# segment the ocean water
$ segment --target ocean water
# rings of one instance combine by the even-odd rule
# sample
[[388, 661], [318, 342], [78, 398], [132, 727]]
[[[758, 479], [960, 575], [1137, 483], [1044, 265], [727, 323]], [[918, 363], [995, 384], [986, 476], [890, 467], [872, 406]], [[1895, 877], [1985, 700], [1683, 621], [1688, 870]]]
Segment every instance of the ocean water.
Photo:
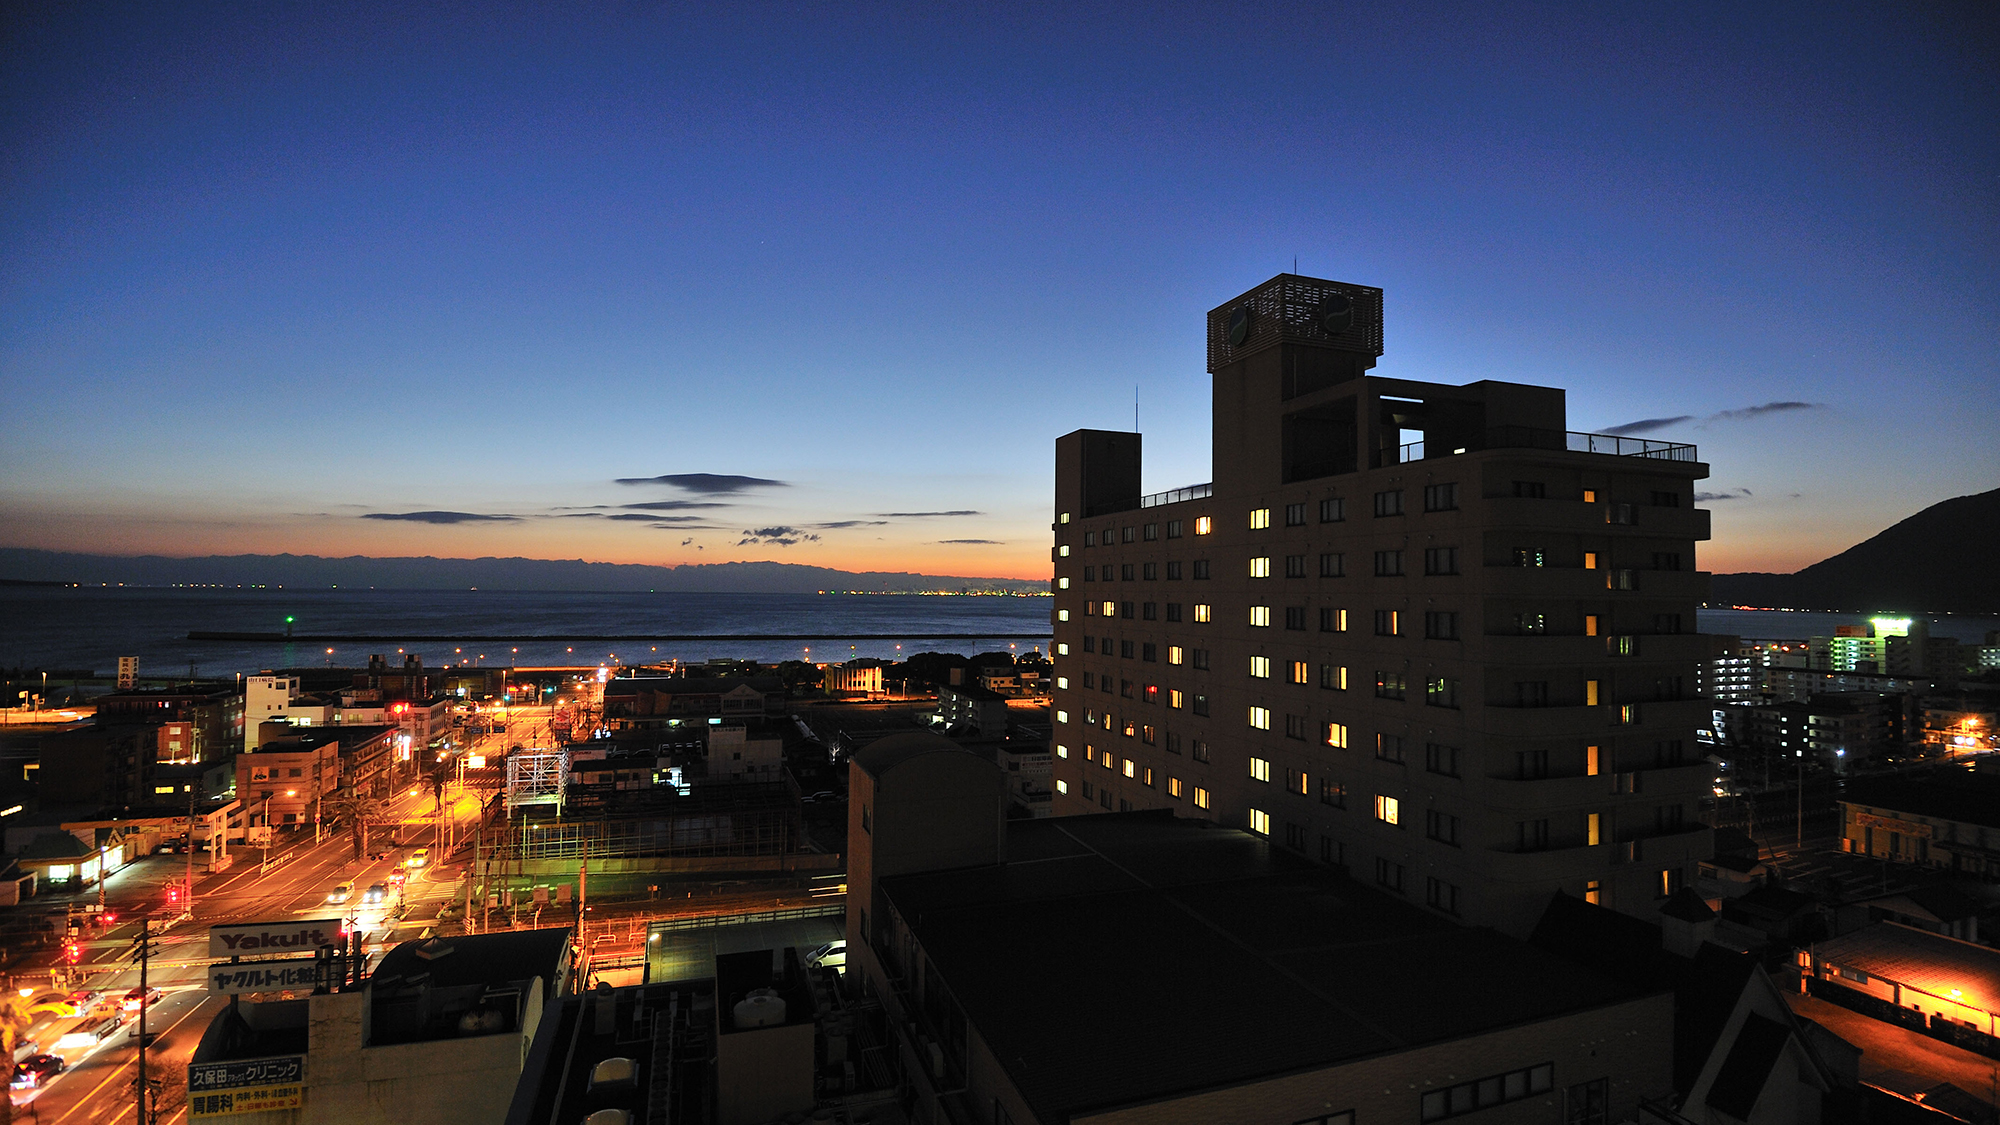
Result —
[[[912, 652], [1045, 651], [1053, 600], [1046, 597], [951, 595], [622, 593], [240, 589], [0, 587], [0, 667], [114, 672], [119, 656], [138, 656], [141, 676], [215, 676], [318, 664], [361, 666], [370, 654], [417, 653], [428, 667], [460, 662], [533, 666], [737, 658], [769, 662], [797, 658], [834, 663], [862, 655], [893, 660]], [[383, 641], [355, 644], [188, 641], [190, 631], [283, 633], [289, 615], [296, 633], [387, 636], [529, 634], [823, 634], [819, 640], [615, 643], [506, 641], [485, 645]], [[967, 634], [971, 640], [836, 641], [841, 634], [937, 634]]]
[[[1052, 600], [1044, 597], [938, 595], [617, 593], [351, 590], [0, 587], [0, 668], [90, 670], [109, 675], [120, 656], [139, 656], [141, 676], [220, 676], [323, 663], [359, 667], [371, 653], [415, 652], [430, 666], [459, 663], [538, 665], [736, 658], [773, 662], [794, 657], [834, 663], [859, 656], [893, 659], [918, 651], [1045, 650]], [[383, 641], [353, 645], [298, 642], [189, 641], [188, 632], [283, 632], [289, 615], [297, 633], [390, 635], [595, 634], [819, 634], [819, 639], [798, 641], [495, 642], [489, 645]], [[1866, 623], [1865, 615], [1721, 609], [1699, 612], [1701, 632], [1793, 641], [1832, 633], [1834, 625]], [[1932, 634], [1977, 644], [2000, 625], [2000, 617], [1930, 617]], [[968, 640], [837, 641], [838, 634], [966, 634]]]

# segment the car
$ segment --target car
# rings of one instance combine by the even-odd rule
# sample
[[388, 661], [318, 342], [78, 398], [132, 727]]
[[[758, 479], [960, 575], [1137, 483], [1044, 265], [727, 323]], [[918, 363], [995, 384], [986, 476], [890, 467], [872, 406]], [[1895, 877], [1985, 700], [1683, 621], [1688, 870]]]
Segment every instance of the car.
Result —
[[14, 1088], [32, 1089], [41, 1087], [51, 1078], [65, 1069], [65, 1063], [61, 1056], [53, 1054], [38, 1054], [25, 1059], [15, 1067], [11, 1083]]
[[390, 887], [395, 888], [401, 888], [407, 882], [407, 875], [403, 869], [398, 868], [391, 871], [387, 877], [387, 881]]
[[833, 803], [838, 799], [833, 791], [821, 791], [802, 798], [802, 803], [806, 804], [827, 803]]
[[99, 990], [74, 990], [67, 995], [68, 1002], [72, 1004], [79, 1015], [86, 1014], [95, 1009], [105, 1001], [105, 996]]
[[327, 897], [328, 903], [337, 904], [345, 903], [353, 894], [353, 883], [339, 883]]
[[163, 991], [157, 987], [134, 987], [123, 996], [120, 1006], [121, 1010], [128, 1012], [135, 1012], [159, 1002], [164, 996]]
[[425, 847], [418, 847], [405, 861], [406, 866], [412, 868], [421, 868], [429, 863], [429, 849]]
[[385, 900], [388, 894], [388, 888], [386, 884], [378, 882], [370, 885], [364, 894], [363, 902], [368, 903], [379, 903]]
[[803, 962], [807, 968], [830, 968], [844, 971], [845, 961], [846, 943], [844, 939], [827, 943], [814, 949], [803, 958]]

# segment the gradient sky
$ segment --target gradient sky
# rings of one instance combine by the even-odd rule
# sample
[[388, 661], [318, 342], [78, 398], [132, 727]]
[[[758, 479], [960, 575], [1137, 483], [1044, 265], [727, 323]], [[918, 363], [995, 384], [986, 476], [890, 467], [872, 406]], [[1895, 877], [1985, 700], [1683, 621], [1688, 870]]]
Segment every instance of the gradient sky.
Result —
[[757, 559], [966, 575], [1045, 577], [1054, 437], [1077, 427], [1129, 428], [1137, 386], [1150, 491], [1209, 480], [1205, 310], [1290, 267], [1386, 289], [1386, 375], [1458, 383], [1488, 377], [1566, 387], [1573, 430], [1620, 427], [1699, 444], [1716, 515], [1705, 570], [1796, 569], [1941, 499], [2000, 486], [2000, 54], [1990, 5], [997, 5], [677, 5], [607, 0], [583, 4], [15, 4], [8, 8], [0, 89], [0, 544], [117, 553], [497, 554], [660, 563]]

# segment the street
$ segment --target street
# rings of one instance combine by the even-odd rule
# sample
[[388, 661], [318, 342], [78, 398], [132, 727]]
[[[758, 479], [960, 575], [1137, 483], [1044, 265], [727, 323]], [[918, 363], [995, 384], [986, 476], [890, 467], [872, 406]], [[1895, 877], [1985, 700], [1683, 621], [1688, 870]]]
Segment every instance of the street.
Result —
[[[234, 866], [220, 873], [195, 876], [191, 917], [166, 901], [169, 887], [186, 877], [186, 855], [154, 855], [129, 865], [106, 880], [105, 908], [120, 921], [82, 941], [80, 990], [98, 991], [107, 1002], [75, 1017], [42, 1016], [24, 1036], [44, 1052], [62, 1055], [69, 1068], [38, 1089], [13, 1091], [18, 1116], [31, 1121], [90, 1123], [135, 1119], [136, 1012], [100, 1043], [79, 1042], [79, 1031], [111, 1015], [121, 997], [139, 984], [140, 970], [132, 958], [143, 914], [154, 929], [146, 982], [166, 995], [146, 1013], [148, 1033], [158, 1035], [148, 1055], [149, 1077], [159, 1083], [159, 1122], [175, 1122], [184, 1116], [185, 1063], [214, 1015], [228, 1000], [208, 993], [209, 925], [287, 919], [340, 918], [365, 935], [364, 948], [373, 959], [398, 942], [416, 937], [452, 895], [457, 876], [431, 825], [436, 800], [425, 785], [407, 786], [387, 803], [379, 820], [405, 822], [398, 848], [387, 831], [372, 834], [369, 847], [382, 858], [355, 858], [352, 832], [328, 833], [316, 843], [309, 828], [280, 835], [271, 849], [233, 846]], [[446, 807], [460, 828], [477, 819], [482, 802], [453, 784], [445, 794]], [[401, 866], [417, 847], [429, 847], [432, 863], [412, 870]], [[346, 882], [354, 891], [345, 903], [329, 903], [329, 892]], [[387, 890], [380, 902], [363, 901], [375, 883]], [[396, 873], [406, 873], [407, 881], [397, 886]]]

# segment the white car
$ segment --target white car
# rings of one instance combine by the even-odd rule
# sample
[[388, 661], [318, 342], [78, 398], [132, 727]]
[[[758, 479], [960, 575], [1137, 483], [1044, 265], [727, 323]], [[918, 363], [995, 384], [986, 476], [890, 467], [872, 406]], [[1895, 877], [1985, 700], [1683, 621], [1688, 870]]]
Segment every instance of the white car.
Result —
[[831, 968], [844, 972], [846, 948], [846, 943], [844, 939], [824, 944], [805, 955], [803, 962], [807, 968]]

